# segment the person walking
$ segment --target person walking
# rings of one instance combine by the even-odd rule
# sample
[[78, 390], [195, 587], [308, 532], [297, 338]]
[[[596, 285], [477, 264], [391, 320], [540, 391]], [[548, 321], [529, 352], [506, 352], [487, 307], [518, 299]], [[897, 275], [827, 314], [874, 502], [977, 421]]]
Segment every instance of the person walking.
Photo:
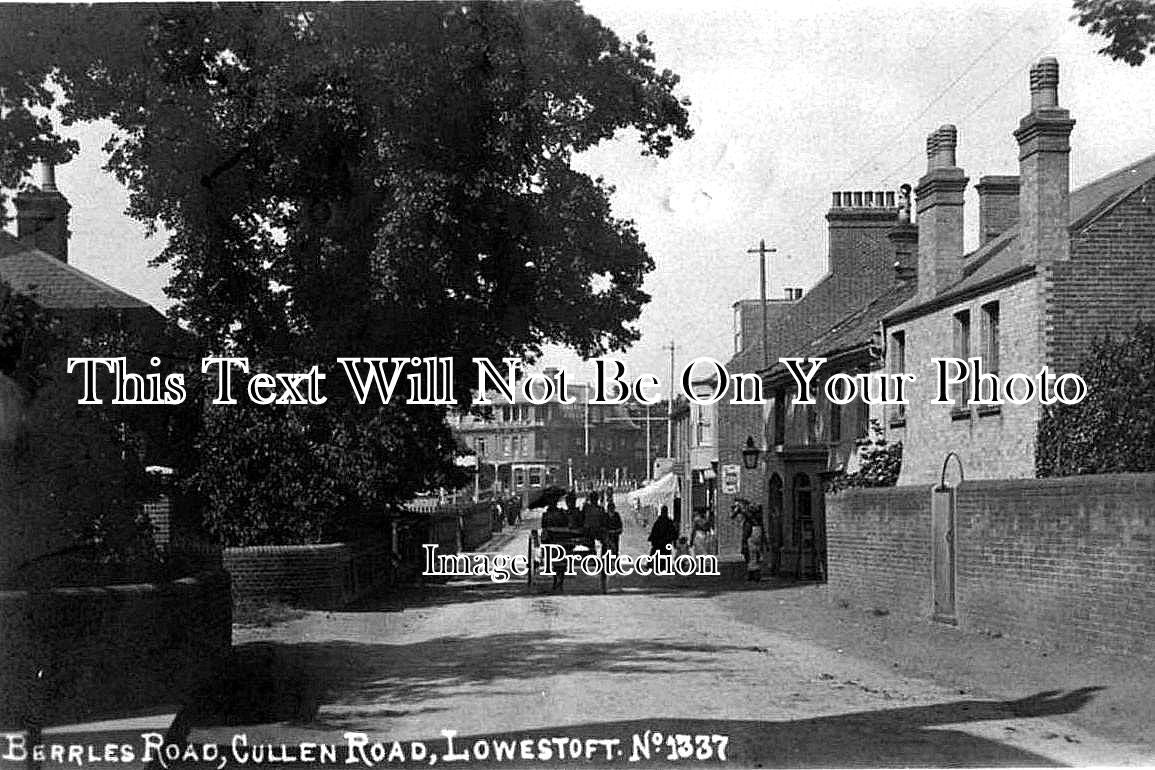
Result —
[[677, 538], [678, 532], [669, 514], [668, 506], [662, 505], [658, 516], [653, 525], [648, 539], [651, 544], [651, 556], [668, 551]]
[[731, 519], [741, 517], [742, 529], [741, 551], [747, 567], [747, 581], [758, 582], [761, 578], [761, 564], [765, 547], [765, 536], [762, 524], [761, 508], [752, 504], [744, 498], [736, 498], [731, 509]]
[[600, 504], [598, 492], [590, 492], [582, 509], [583, 519], [583, 527], [588, 546], [592, 550], [595, 542], [600, 542], [605, 550], [606, 512]]
[[694, 555], [708, 555], [710, 552], [710, 533], [709, 520], [704, 508], [698, 508], [692, 521], [691, 540], [691, 547]]
[[607, 492], [605, 530], [605, 541], [603, 545], [603, 552], [620, 553], [620, 540], [624, 527], [622, 519], [616, 508], [611, 488]]

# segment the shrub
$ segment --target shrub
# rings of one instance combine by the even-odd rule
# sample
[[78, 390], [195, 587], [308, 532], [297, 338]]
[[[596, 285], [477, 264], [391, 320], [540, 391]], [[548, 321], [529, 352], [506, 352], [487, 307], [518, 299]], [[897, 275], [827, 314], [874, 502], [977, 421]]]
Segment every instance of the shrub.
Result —
[[833, 493], [849, 487], [880, 487], [895, 486], [900, 473], [902, 461], [902, 442], [888, 442], [878, 420], [871, 420], [870, 436], [860, 441], [857, 450], [860, 462], [859, 469], [852, 473], [841, 471], [832, 478], [829, 487]]
[[1155, 471], [1155, 323], [1139, 323], [1127, 337], [1119, 340], [1104, 339], [1096, 343], [1078, 370], [1088, 385], [1088, 394], [1082, 402], [1072, 405], [1055, 404], [1044, 408], [1036, 438], [1036, 475], [1040, 477], [1111, 473]]

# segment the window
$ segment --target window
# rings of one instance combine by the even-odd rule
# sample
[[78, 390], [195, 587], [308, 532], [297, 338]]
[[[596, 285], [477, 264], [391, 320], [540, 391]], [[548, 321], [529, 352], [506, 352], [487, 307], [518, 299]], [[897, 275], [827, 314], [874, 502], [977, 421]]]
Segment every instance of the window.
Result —
[[806, 437], [805, 444], [810, 445], [818, 442], [818, 413], [815, 405], [810, 404], [804, 406], [804, 414], [806, 429]]
[[839, 443], [842, 439], [842, 406], [832, 402], [830, 405], [829, 430], [829, 441], [833, 443]]
[[503, 422], [510, 422], [512, 418], [512, 412], [511, 407], [507, 405], [502, 407], [502, 418], [501, 418]]
[[511, 451], [511, 444], [509, 435], [502, 437], [502, 451], [504, 455], [509, 455]]
[[[954, 317], [953, 355], [957, 358], [965, 360], [971, 358], [971, 319], [969, 311], [959, 311]], [[965, 382], [955, 386], [953, 397], [955, 404], [952, 410], [954, 417], [964, 417], [969, 416], [969, 410], [966, 403], [970, 389], [970, 383], [969, 379]]]
[[[906, 346], [905, 331], [897, 331], [891, 334], [890, 352], [891, 356], [891, 372], [900, 374], [906, 372]], [[891, 421], [895, 427], [899, 427], [906, 421], [906, 404], [898, 404], [893, 411]]]
[[742, 315], [740, 305], [734, 306], [733, 321], [734, 354], [741, 353], [743, 344], [742, 333]]
[[484, 437], [477, 437], [475, 441], [475, 450], [478, 455], [484, 455], [486, 448], [486, 441]]
[[998, 373], [1000, 364], [999, 335], [999, 302], [991, 302], [983, 305], [983, 347], [981, 352], [984, 370], [994, 374]]
[[774, 422], [773, 427], [774, 445], [779, 446], [785, 444], [786, 426], [786, 393], [785, 389], [779, 388], [774, 395], [773, 418]]

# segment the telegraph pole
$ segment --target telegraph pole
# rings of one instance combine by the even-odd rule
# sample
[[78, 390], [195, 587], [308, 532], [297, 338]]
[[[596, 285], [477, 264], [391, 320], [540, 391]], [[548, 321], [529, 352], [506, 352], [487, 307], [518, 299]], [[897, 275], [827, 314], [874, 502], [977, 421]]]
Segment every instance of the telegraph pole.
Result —
[[675, 347], [675, 343], [672, 339], [668, 346], [663, 346], [663, 350], [669, 350], [670, 356], [670, 375], [667, 410], [667, 448], [666, 457], [672, 459], [673, 455], [672, 446], [673, 410], [674, 391]]
[[758, 254], [760, 259], [760, 287], [761, 309], [762, 335], [763, 368], [769, 368], [768, 330], [767, 299], [766, 293], [767, 285], [766, 254], [777, 252], [776, 248], [767, 248], [763, 238], [756, 249], [748, 249], [747, 254]]
[[652, 465], [651, 452], [652, 450], [650, 416], [650, 406], [648, 401], [645, 406], [646, 435], [645, 439], [646, 443], [646, 469], [645, 480], [649, 480], [652, 474]]

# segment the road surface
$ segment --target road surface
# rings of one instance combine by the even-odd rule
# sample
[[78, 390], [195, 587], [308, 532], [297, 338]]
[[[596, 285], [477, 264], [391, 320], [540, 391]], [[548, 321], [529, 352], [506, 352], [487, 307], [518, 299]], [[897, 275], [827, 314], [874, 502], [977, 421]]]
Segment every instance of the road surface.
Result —
[[[1153, 764], [1151, 747], [1090, 734], [1067, 719], [1097, 696], [1093, 687], [1055, 691], [1024, 690], [1014, 697], [991, 697], [908, 674], [899, 663], [860, 657], [764, 622], [778, 595], [773, 587], [736, 594], [744, 585], [701, 578], [611, 580], [609, 595], [600, 595], [595, 578], [568, 580], [564, 595], [551, 595], [547, 585], [530, 592], [523, 583], [450, 582], [344, 612], [312, 613], [270, 629], [247, 629], [238, 634], [237, 665], [183, 717], [192, 745], [220, 745], [234, 767], [233, 743], [240, 740], [240, 756], [252, 761], [264, 744], [287, 747], [278, 765], [316, 766], [307, 741], [347, 748], [349, 740], [379, 743], [376, 764], [364, 746], [352, 754], [358, 765], [386, 766], [385, 749], [402, 752], [410, 764], [492, 765], [500, 745], [503, 766], [625, 766], [710, 765], [736, 767]], [[502, 552], [522, 553], [530, 520], [516, 533], [502, 535]], [[641, 528], [628, 521], [622, 550], [637, 553], [645, 545]], [[759, 602], [761, 620], [755, 624], [742, 607]], [[454, 731], [452, 751], [444, 731]]]

